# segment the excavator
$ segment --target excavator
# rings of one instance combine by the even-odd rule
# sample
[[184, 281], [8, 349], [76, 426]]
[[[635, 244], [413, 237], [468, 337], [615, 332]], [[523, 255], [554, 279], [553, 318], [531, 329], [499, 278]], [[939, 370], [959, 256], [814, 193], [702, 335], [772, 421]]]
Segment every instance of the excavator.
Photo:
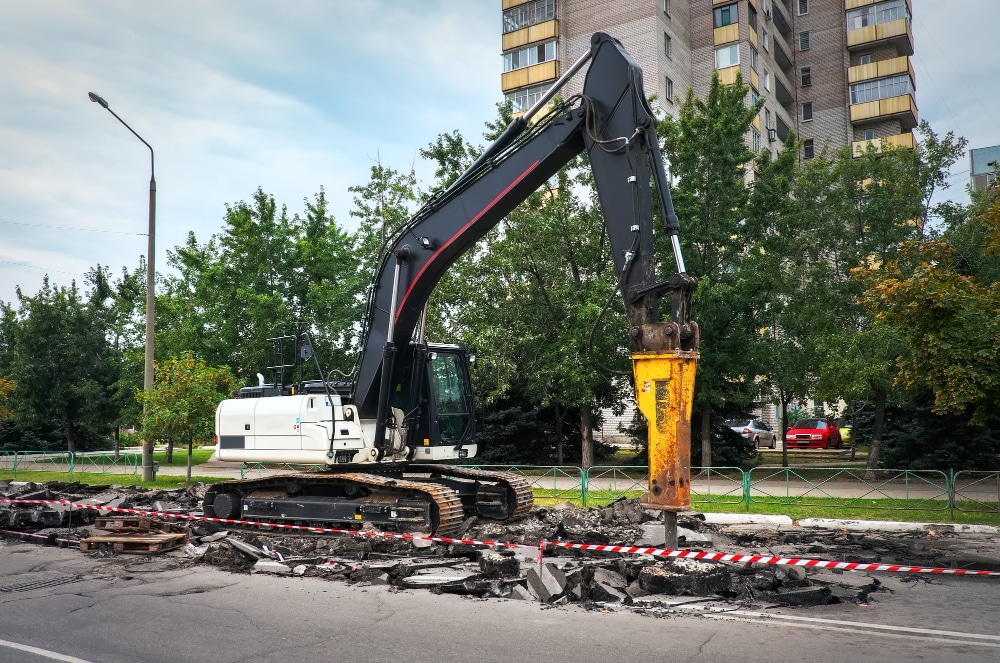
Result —
[[[573, 64], [534, 105], [514, 121], [449, 188], [431, 197], [393, 238], [373, 281], [362, 331], [363, 347], [351, 380], [337, 382], [326, 379], [307, 335], [274, 338], [273, 381], [245, 387], [219, 405], [216, 416], [217, 452], [219, 460], [311, 466], [310, 470], [215, 483], [204, 496], [203, 513], [219, 518], [383, 528], [448, 537], [471, 516], [505, 521], [525, 516], [533, 502], [530, 482], [517, 474], [462, 466], [477, 455], [476, 421], [467, 350], [461, 345], [428, 343], [425, 338], [426, 305], [433, 288], [457, 259], [572, 159], [586, 151], [601, 206], [627, 317], [638, 404], [649, 422], [651, 473], [647, 505], [675, 514], [689, 506], [690, 411], [699, 329], [689, 316], [696, 280], [686, 274], [678, 238], [679, 230], [655, 130], [656, 120], [643, 91], [642, 71], [618, 41], [605, 33], [594, 34], [589, 51]], [[654, 195], [674, 254], [677, 273], [659, 282], [654, 247]], [[552, 102], [559, 90], [589, 62], [581, 94]], [[672, 298], [668, 320], [660, 320], [660, 301], [668, 292]], [[319, 379], [303, 379], [302, 366], [316, 365]]]

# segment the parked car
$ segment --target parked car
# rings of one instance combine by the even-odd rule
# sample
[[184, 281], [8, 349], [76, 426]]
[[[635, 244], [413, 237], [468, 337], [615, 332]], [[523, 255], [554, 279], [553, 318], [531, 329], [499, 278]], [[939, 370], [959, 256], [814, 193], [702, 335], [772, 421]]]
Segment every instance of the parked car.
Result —
[[844, 445], [839, 427], [829, 418], [804, 418], [798, 420], [786, 432], [785, 439], [787, 448], [812, 449], [819, 449], [840, 448]]
[[725, 423], [733, 430], [752, 442], [755, 448], [759, 448], [763, 446], [773, 449], [776, 448], [776, 436], [772, 430], [765, 424], [761, 420], [747, 417], [748, 418], [732, 419]]
[[848, 421], [843, 419], [839, 419], [835, 421], [840, 430], [842, 441], [844, 445], [849, 446], [851, 445], [852, 424]]

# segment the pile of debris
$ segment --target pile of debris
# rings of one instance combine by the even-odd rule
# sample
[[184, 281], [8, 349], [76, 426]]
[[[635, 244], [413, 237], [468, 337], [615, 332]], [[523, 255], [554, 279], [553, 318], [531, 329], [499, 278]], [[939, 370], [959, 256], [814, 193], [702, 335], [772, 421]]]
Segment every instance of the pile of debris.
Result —
[[[864, 603], [880, 586], [878, 579], [866, 574], [758, 564], [737, 564], [549, 548], [538, 563], [540, 541], [569, 541], [613, 545], [663, 546], [663, 516], [625, 498], [602, 508], [580, 509], [569, 504], [534, 508], [528, 516], [512, 524], [469, 520], [463, 538], [521, 544], [489, 547], [369, 536], [292, 534], [254, 529], [228, 529], [211, 522], [188, 522], [187, 544], [167, 554], [232, 572], [316, 576], [355, 583], [476, 596], [532, 600], [550, 604], [577, 603], [589, 606], [627, 605], [642, 610], [663, 606], [682, 597], [700, 597], [748, 606], [775, 605], [800, 606], [844, 602]], [[856, 533], [841, 529], [805, 529], [788, 523], [712, 525], [699, 513], [680, 515], [678, 531], [680, 547], [696, 550], [716, 549], [754, 554], [940, 566], [955, 565], [957, 558], [944, 533]], [[61, 499], [178, 514], [197, 510], [205, 486], [166, 491], [61, 484], [6, 486], [0, 481], [0, 495], [22, 499]], [[0, 527], [86, 539], [100, 512], [52, 505], [0, 505]], [[1000, 544], [991, 543], [993, 553], [1000, 553]], [[94, 554], [110, 554], [106, 547]]]

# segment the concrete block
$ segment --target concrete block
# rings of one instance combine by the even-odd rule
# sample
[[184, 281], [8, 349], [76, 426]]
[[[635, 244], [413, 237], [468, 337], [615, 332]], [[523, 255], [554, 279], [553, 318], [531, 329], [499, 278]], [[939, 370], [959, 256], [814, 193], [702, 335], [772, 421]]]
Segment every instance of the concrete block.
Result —
[[805, 606], [824, 605], [834, 602], [833, 594], [828, 586], [809, 586], [782, 591], [769, 597], [774, 602], [789, 606]]
[[511, 587], [509, 596], [507, 597], [516, 600], [524, 600], [528, 601], [535, 600], [535, 596], [524, 586], [517, 584]]
[[680, 573], [655, 566], [649, 566], [642, 569], [639, 575], [638, 581], [641, 588], [649, 594], [659, 594], [676, 595], [690, 590], [690, 576], [685, 573]]
[[520, 575], [520, 562], [516, 557], [503, 555], [492, 552], [483, 552], [480, 557], [479, 561], [479, 565], [482, 572], [486, 577], [494, 578], [503, 577], [514, 577]]

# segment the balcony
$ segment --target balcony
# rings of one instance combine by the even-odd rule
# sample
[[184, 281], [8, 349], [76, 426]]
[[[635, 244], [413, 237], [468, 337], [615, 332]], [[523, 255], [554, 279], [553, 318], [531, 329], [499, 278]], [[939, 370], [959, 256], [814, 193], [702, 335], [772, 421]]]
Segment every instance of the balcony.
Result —
[[908, 73], [911, 81], [915, 81], [914, 69], [907, 55], [898, 57], [862, 65], [850, 67], [848, 71], [849, 83], [853, 84], [863, 81], [886, 77], [899, 74]]
[[735, 65], [733, 66], [727, 67], [717, 70], [721, 84], [729, 86], [735, 84], [737, 75], [740, 73], [740, 65]]
[[785, 15], [780, 3], [776, 2], [771, 2], [772, 16], [772, 20], [775, 26], [778, 30], [785, 38], [789, 38], [792, 33], [792, 27]]
[[875, 46], [885, 44], [893, 45], [899, 54], [908, 56], [914, 54], [913, 43], [913, 37], [909, 19], [901, 18], [895, 20], [854, 29], [847, 32], [847, 43], [849, 51], [865, 49], [869, 49]]
[[739, 40], [739, 23], [734, 23], [726, 26], [714, 29], [714, 45], [720, 45]]
[[790, 131], [790, 127], [784, 122], [780, 116], [776, 116], [776, 125], [775, 127], [777, 139], [783, 142], [787, 139], [787, 137]]
[[885, 137], [870, 140], [852, 141], [852, 151], [854, 158], [858, 158], [867, 152], [868, 145], [872, 145], [878, 152], [887, 147], [900, 147], [911, 150], [915, 149], [915, 139], [911, 132], [900, 134]]
[[795, 115], [794, 102], [794, 97], [790, 90], [784, 85], [780, 78], [775, 75], [774, 77], [775, 87], [775, 96], [778, 101], [790, 115]]
[[501, 87], [504, 92], [557, 79], [559, 75], [559, 61], [552, 60], [527, 67], [503, 73]]
[[851, 105], [850, 110], [850, 121], [854, 123], [867, 122], [880, 119], [898, 119], [901, 123], [904, 130], [912, 130], [917, 126], [918, 110], [912, 94], [906, 94], [893, 97]]
[[556, 38], [559, 36], [559, 30], [558, 21], [554, 19], [545, 22], [530, 26], [511, 32], [502, 35], [502, 50], [505, 51], [520, 47], [534, 42]]
[[793, 61], [781, 43], [779, 39], [772, 39], [774, 59], [779, 66], [787, 75], [791, 77], [794, 67]]

